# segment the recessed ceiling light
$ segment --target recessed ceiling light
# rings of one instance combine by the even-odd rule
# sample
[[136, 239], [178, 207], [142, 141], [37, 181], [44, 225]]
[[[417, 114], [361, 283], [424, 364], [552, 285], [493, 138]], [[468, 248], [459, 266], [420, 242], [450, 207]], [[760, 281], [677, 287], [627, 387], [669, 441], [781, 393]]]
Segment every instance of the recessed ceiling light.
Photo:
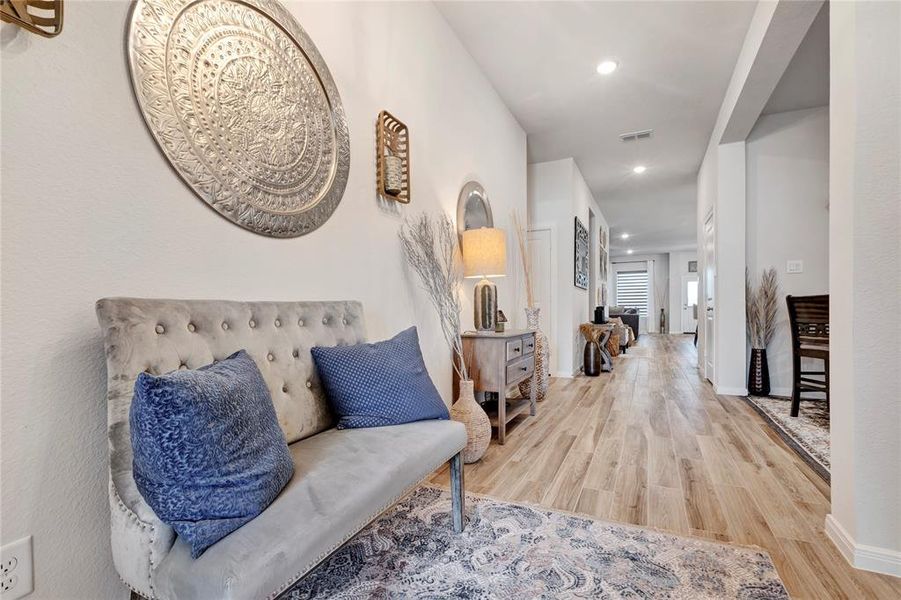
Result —
[[613, 73], [618, 67], [618, 62], [608, 59], [601, 62], [597, 67], [597, 72], [602, 75], [608, 75]]
[[633, 254], [633, 249], [627, 249], [627, 254]]
[[645, 172], [647, 168], [643, 165], [638, 165], [633, 168], [633, 172], [636, 174], [641, 174]]
[[631, 236], [627, 233], [622, 233], [620, 237], [624, 240], [629, 238]]

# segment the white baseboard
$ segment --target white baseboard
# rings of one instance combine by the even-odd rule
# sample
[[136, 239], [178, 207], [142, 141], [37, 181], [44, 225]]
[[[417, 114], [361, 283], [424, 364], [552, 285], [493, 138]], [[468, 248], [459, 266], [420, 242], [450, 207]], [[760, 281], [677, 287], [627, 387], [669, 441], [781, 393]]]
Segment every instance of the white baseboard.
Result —
[[555, 373], [551, 376], [558, 378], [566, 378], [570, 379], [575, 377], [576, 373], [569, 372], [563, 371], [559, 371]]
[[851, 566], [855, 568], [890, 575], [896, 577], [901, 577], [901, 551], [859, 544], [855, 543], [853, 539], [831, 513], [826, 515], [825, 526], [825, 532], [828, 537]]
[[747, 388], [732, 387], [720, 386], [715, 386], [714, 389], [715, 393], [719, 395], [746, 396], [749, 394]]

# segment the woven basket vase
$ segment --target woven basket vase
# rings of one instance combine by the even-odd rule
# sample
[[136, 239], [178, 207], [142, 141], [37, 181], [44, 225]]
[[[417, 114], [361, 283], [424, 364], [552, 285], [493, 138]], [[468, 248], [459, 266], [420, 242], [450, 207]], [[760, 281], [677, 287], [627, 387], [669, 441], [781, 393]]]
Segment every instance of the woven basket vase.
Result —
[[459, 394], [458, 399], [451, 408], [451, 418], [463, 424], [466, 428], [468, 441], [462, 453], [464, 463], [475, 463], [482, 458], [488, 447], [491, 439], [492, 429], [488, 415], [475, 400], [473, 382], [469, 380], [459, 380]]
[[[525, 308], [528, 329], [535, 332], [534, 365], [536, 376], [536, 401], [543, 401], [547, 394], [549, 383], [549, 364], [550, 358], [549, 343], [547, 337], [540, 328], [540, 308]], [[530, 398], [532, 381], [530, 377], [519, 384], [520, 393], [526, 398]]]

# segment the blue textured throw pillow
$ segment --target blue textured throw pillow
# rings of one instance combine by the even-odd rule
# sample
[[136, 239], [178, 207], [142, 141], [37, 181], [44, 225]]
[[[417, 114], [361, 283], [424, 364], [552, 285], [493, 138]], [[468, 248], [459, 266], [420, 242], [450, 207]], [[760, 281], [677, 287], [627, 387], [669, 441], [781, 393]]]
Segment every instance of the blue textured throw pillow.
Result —
[[311, 352], [330, 404], [338, 418], [338, 429], [364, 428], [402, 424], [416, 421], [449, 418], [448, 410], [428, 374], [422, 355], [416, 328], [411, 327], [389, 340], [352, 346], [314, 347]]
[[193, 370], [176, 371], [160, 376], [141, 373], [136, 381], [130, 416], [134, 479], [140, 493], [161, 520], [171, 526], [191, 547], [192, 558], [196, 558], [206, 549], [262, 512], [275, 498], [292, 476], [294, 467], [284, 434], [279, 426], [269, 391], [254, 360], [242, 349], [222, 361]]

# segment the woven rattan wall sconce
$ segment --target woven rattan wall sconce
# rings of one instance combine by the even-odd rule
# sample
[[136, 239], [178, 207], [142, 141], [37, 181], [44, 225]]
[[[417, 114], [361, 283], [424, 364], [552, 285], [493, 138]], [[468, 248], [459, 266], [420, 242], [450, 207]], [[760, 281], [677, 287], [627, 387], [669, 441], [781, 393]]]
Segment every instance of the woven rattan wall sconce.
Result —
[[63, 31], [63, 0], [0, 0], [0, 18], [4, 22], [12, 23], [21, 27], [28, 31], [44, 37], [54, 37]]
[[405, 204], [410, 202], [410, 171], [409, 148], [409, 134], [407, 126], [386, 111], [379, 112], [376, 130], [377, 193], [386, 198]]

